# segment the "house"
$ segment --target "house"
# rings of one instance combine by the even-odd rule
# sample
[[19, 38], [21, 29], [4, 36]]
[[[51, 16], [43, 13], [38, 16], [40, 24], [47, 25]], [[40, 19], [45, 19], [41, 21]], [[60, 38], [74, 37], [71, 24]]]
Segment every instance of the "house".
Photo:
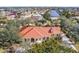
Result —
[[32, 13], [31, 19], [32, 18], [34, 20], [42, 20], [43, 18], [43, 16], [36, 12], [37, 13]]
[[59, 34], [62, 36], [60, 36], [63, 43], [65, 44], [63, 45], [69, 48], [71, 48], [77, 52], [78, 52], [78, 51], [75, 46], [73, 41], [69, 40], [71, 39], [69, 38], [63, 33]]
[[11, 12], [7, 15], [6, 16], [8, 20], [14, 20], [16, 16], [16, 12]]
[[50, 10], [50, 18], [53, 20], [59, 19], [60, 17], [59, 13], [55, 10]]
[[7, 16], [7, 19], [10, 20], [15, 20], [16, 15], [11, 15]]
[[76, 12], [71, 12], [72, 14], [71, 18], [75, 19], [79, 19], [79, 11], [74, 11]]
[[31, 11], [27, 11], [29, 12], [22, 12], [21, 15], [17, 15], [19, 16], [19, 20], [24, 20], [30, 18], [31, 18], [31, 14], [32, 16]]
[[28, 27], [24, 28], [24, 29], [20, 31], [20, 34], [23, 39], [23, 41], [26, 40], [24, 41], [28, 41], [32, 43], [37, 43], [42, 42], [42, 41], [47, 39], [51, 37], [52, 36], [57, 35], [61, 33], [61, 28], [59, 27]]

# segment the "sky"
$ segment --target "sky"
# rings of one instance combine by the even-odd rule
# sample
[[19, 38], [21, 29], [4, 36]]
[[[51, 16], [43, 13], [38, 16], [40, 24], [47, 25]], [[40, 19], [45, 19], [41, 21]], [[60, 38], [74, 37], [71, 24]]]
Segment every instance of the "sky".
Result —
[[25, 7], [32, 6], [55, 6], [62, 7], [62, 6], [66, 7], [71, 6], [75, 7], [79, 7], [79, 0], [0, 0], [0, 7], [5, 6], [27, 6]]

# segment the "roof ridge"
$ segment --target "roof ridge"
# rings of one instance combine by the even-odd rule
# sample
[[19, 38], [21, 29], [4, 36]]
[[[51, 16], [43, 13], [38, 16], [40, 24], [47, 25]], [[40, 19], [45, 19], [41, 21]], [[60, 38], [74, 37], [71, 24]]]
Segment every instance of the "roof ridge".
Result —
[[23, 36], [29, 32], [34, 28], [32, 26], [32, 28], [23, 34]]

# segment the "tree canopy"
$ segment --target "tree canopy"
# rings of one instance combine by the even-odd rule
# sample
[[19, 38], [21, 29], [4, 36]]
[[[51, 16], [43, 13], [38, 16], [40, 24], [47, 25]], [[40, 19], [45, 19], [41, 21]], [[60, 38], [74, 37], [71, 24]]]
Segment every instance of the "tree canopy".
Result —
[[6, 26], [3, 30], [4, 31], [0, 31], [0, 47], [7, 47], [13, 45], [11, 44], [20, 43], [21, 42], [20, 37], [18, 34], [18, 27], [16, 26], [16, 22], [12, 21], [13, 22], [8, 22]]
[[29, 52], [34, 53], [60, 53], [60, 52], [64, 53], [71, 52], [75, 52], [75, 51], [71, 49], [60, 45], [59, 39], [57, 37], [55, 38], [51, 38], [42, 42], [43, 43], [38, 44], [34, 44], [32, 47], [29, 51]]

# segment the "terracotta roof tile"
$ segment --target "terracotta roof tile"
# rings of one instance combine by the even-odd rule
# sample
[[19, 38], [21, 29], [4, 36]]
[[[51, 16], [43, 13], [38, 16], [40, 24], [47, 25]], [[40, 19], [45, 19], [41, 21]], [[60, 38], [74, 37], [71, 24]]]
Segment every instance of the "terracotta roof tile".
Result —
[[[20, 32], [20, 35], [24, 38], [37, 38], [48, 37], [52, 35], [53, 34], [59, 34], [61, 31], [60, 27], [26, 27], [25, 29]], [[51, 32], [48, 31], [51, 29]]]

